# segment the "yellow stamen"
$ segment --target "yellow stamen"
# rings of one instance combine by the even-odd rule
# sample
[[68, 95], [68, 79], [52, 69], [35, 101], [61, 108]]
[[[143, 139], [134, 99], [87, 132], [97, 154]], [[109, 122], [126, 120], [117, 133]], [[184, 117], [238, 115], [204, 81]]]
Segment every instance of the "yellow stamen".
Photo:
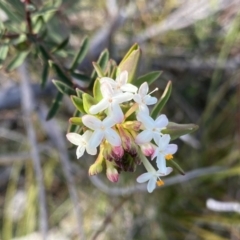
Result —
[[161, 180], [158, 180], [157, 183], [158, 186], [163, 186], [164, 184], [165, 183]]
[[166, 156], [165, 154], [165, 159], [168, 160], [169, 160], [173, 159], [173, 155], [171, 154], [167, 154]]

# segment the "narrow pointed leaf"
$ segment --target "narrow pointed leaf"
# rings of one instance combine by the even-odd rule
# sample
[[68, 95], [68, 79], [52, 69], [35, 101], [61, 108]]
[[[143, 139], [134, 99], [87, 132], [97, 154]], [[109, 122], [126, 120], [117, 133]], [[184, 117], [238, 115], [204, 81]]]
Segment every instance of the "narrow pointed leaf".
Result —
[[44, 18], [42, 16], [38, 16], [36, 19], [34, 24], [33, 25], [33, 29], [34, 33], [39, 33], [45, 26]]
[[78, 52], [75, 56], [70, 66], [70, 71], [72, 71], [76, 69], [78, 65], [82, 62], [87, 53], [89, 45], [89, 41], [88, 37], [85, 37], [82, 42], [82, 44]]
[[133, 81], [137, 70], [138, 64], [140, 57], [140, 52], [141, 54], [140, 47], [136, 44], [133, 45], [133, 46], [128, 52], [120, 63], [119, 65], [117, 74], [126, 70], [128, 73], [128, 82], [130, 82], [131, 83]]
[[75, 90], [62, 82], [57, 80], [52, 80], [53, 83], [61, 93], [69, 95], [69, 96], [75, 94]]
[[63, 94], [60, 92], [58, 92], [57, 95], [53, 101], [51, 106], [47, 115], [46, 120], [49, 120], [55, 116], [60, 107], [62, 102]]
[[101, 85], [99, 79], [98, 77], [94, 83], [93, 89], [93, 93], [94, 99], [97, 99], [95, 100], [100, 101], [103, 97], [101, 93], [100, 88]]
[[81, 98], [82, 98], [82, 94], [86, 93], [85, 92], [78, 88], [76, 88], [76, 92], [78, 97]]
[[7, 67], [7, 69], [6, 67], [7, 71], [11, 71], [15, 69], [21, 65], [24, 61], [28, 55], [29, 53], [29, 51], [25, 51], [23, 52], [19, 52], [13, 59]]
[[166, 162], [168, 162], [170, 166], [177, 170], [181, 175], [185, 175], [185, 173], [183, 169], [173, 160], [169, 160]]
[[82, 96], [84, 110], [88, 113], [90, 113], [89, 111], [90, 107], [97, 104], [98, 102], [98, 101], [88, 94], [86, 93], [85, 92]]
[[82, 113], [86, 113], [86, 111], [84, 109], [83, 104], [83, 100], [82, 99], [78, 97], [73, 95], [72, 97], [71, 95], [71, 99], [74, 105], [77, 109], [78, 111]]
[[169, 98], [171, 94], [172, 89], [172, 85], [171, 81], [169, 81], [161, 97], [157, 103], [154, 107], [151, 113], [151, 116], [154, 120], [157, 117], [162, 110]]
[[71, 75], [78, 80], [85, 82], [90, 82], [90, 77], [89, 77], [86, 75], [81, 73], [76, 70], [73, 72], [71, 72]]
[[134, 81], [133, 82], [135, 86], [139, 87], [142, 83], [147, 82], [149, 86], [157, 80], [162, 73], [162, 71], [152, 71], [154, 72], [147, 73], [147, 74], [140, 77]]
[[93, 65], [98, 77], [101, 77], [99, 78], [104, 77], [104, 74], [99, 64], [95, 62], [93, 62]]
[[[100, 74], [104, 76], [104, 72], [107, 66], [107, 64], [109, 60], [109, 53], [107, 49], [105, 49], [100, 55], [97, 61], [97, 63], [100, 68], [102, 73], [103, 74]], [[94, 80], [96, 79], [98, 74], [97, 73], [96, 68], [92, 73], [91, 77], [92, 81], [96, 81]]]
[[66, 72], [61, 69], [58, 65], [53, 62], [52, 61], [51, 65], [57, 75], [60, 80], [61, 80], [66, 84], [70, 86], [72, 86], [71, 78], [69, 76]]
[[165, 134], [169, 134], [171, 136], [171, 140], [173, 140], [183, 135], [191, 133], [197, 130], [198, 128], [198, 126], [194, 124], [176, 124], [178, 123], [169, 122], [166, 129], [162, 130], [162, 133]]
[[67, 38], [62, 41], [59, 45], [54, 48], [51, 52], [54, 53], [61, 50], [66, 47], [69, 41], [69, 35]]
[[44, 88], [47, 82], [48, 78], [49, 70], [49, 66], [48, 62], [44, 62], [44, 64], [42, 74], [42, 78], [40, 79], [42, 79], [41, 83], [41, 87]]
[[40, 45], [39, 47], [39, 51], [41, 52], [43, 59], [47, 62], [49, 62], [47, 61], [51, 59], [51, 58], [50, 54], [48, 52], [44, 47]]
[[7, 44], [0, 47], [0, 69], [2, 65], [2, 64], [4, 61], [6, 59], [9, 48], [9, 47]]

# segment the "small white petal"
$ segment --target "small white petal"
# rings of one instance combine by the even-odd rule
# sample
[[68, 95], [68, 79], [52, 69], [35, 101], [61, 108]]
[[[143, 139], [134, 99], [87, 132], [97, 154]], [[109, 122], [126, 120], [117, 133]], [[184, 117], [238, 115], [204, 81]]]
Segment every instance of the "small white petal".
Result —
[[76, 151], [77, 159], [79, 159], [84, 153], [86, 146], [84, 145], [79, 145]]
[[126, 93], [121, 93], [114, 95], [113, 99], [115, 99], [113, 100], [120, 104], [121, 103], [126, 102], [132, 100], [133, 96], [133, 94], [129, 92], [124, 92]]
[[102, 122], [97, 118], [93, 116], [89, 115], [85, 115], [82, 117], [82, 121], [84, 125], [93, 130], [97, 130], [98, 129], [102, 126]]
[[147, 82], [145, 82], [140, 86], [139, 90], [139, 94], [142, 96], [148, 95], [147, 94], [149, 90], [149, 88]]
[[86, 143], [87, 142], [88, 142], [91, 137], [93, 132], [89, 130], [87, 130], [87, 132], [86, 130], [82, 136], [82, 137]]
[[170, 144], [166, 147], [165, 152], [167, 154], [172, 154], [176, 153], [176, 152], [178, 148], [179, 147], [175, 144]]
[[148, 115], [144, 114], [146, 113], [140, 112], [137, 115], [137, 120], [143, 123], [144, 127], [147, 129], [153, 129], [155, 124], [154, 120]]
[[165, 168], [168, 169], [166, 171], [166, 175], [170, 174], [173, 170], [173, 168], [169, 167]]
[[121, 139], [119, 135], [118, 136], [117, 132], [110, 128], [108, 129], [106, 129], [105, 132], [105, 137], [109, 143], [113, 146], [120, 146], [121, 144]]
[[115, 116], [110, 116], [106, 117], [102, 122], [102, 125], [106, 128], [110, 128], [116, 124], [117, 122], [115, 118]]
[[144, 173], [139, 176], [136, 180], [138, 183], [143, 183], [150, 180], [151, 177], [152, 179], [153, 174], [149, 172], [145, 173]]
[[141, 104], [142, 103], [142, 99], [140, 95], [139, 94], [135, 94], [133, 97], [133, 99], [136, 103]]
[[146, 115], [149, 115], [149, 108], [144, 104], [139, 104], [139, 112], [140, 112]]
[[72, 144], [77, 145], [81, 144], [83, 140], [83, 138], [80, 134], [74, 133], [73, 132], [71, 133], [66, 134], [67, 139], [72, 143]]
[[124, 115], [121, 108], [118, 104], [119, 103], [113, 103], [112, 105], [111, 103], [110, 112], [111, 116], [112, 114], [112, 118], [114, 118], [115, 123], [112, 125], [111, 126], [115, 125], [117, 123], [121, 123], [123, 121], [124, 117]]
[[151, 157], [151, 161], [152, 160], [159, 154], [159, 148], [156, 148], [153, 153]]
[[142, 144], [150, 142], [152, 138], [152, 132], [147, 130], [142, 131], [140, 134], [139, 133], [136, 137], [135, 142], [138, 144]]
[[162, 174], [166, 174], [166, 169], [167, 171], [166, 166], [166, 161], [163, 155], [161, 154], [160, 153], [157, 157], [157, 163], [156, 161], [157, 165], [157, 166], [159, 170]]
[[96, 155], [97, 153], [97, 148], [90, 148], [88, 144], [86, 147], [86, 149], [87, 153], [91, 155]]
[[100, 144], [104, 137], [104, 132], [100, 130], [95, 130], [97, 131], [94, 131], [88, 145], [90, 149], [92, 149], [97, 148]]
[[131, 84], [124, 84], [121, 88], [122, 91], [131, 92], [132, 93], [136, 93], [138, 89], [137, 87]]
[[155, 126], [162, 129], [163, 128], [167, 126], [169, 121], [168, 120], [166, 116], [167, 115], [161, 114], [155, 121]]
[[103, 82], [101, 85], [100, 89], [103, 97], [106, 98], [112, 97], [114, 93], [114, 92], [111, 85], [107, 82]]
[[103, 84], [103, 83], [107, 83], [111, 85], [113, 88], [116, 84], [116, 82], [112, 79], [108, 77], [104, 77], [100, 79], [100, 83]]
[[157, 181], [156, 177], [152, 177], [149, 181], [147, 185], [147, 189], [149, 193], [152, 193], [153, 191], [156, 187], [156, 179]]
[[103, 98], [100, 102], [95, 105], [91, 106], [89, 110], [90, 113], [92, 114], [96, 114], [108, 108], [109, 104], [109, 102], [107, 98]]
[[151, 97], [150, 95], [146, 95], [143, 100], [146, 105], [152, 105], [157, 103], [157, 98], [155, 97]]
[[121, 84], [122, 85], [126, 84], [128, 79], [128, 72], [126, 71], [122, 71], [124, 72], [121, 72], [119, 76], [116, 78], [116, 82]]

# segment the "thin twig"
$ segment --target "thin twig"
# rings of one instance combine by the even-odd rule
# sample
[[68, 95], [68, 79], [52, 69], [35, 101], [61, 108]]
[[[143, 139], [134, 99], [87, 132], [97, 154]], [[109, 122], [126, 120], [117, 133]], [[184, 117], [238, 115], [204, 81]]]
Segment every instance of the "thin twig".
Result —
[[37, 183], [38, 187], [39, 213], [40, 213], [39, 218], [39, 222], [40, 226], [39, 226], [43, 239], [46, 239], [48, 230], [48, 223], [46, 203], [46, 199], [44, 185], [43, 176], [41, 168], [39, 151], [37, 146], [37, 142], [36, 135], [33, 124], [31, 118], [34, 109], [33, 105], [34, 101], [31, 91], [29, 78], [26, 67], [26, 63], [23, 63], [19, 68], [19, 72], [21, 80], [21, 93], [22, 97], [21, 101], [22, 105], [23, 117], [24, 122], [31, 149], [31, 155], [36, 176]]
[[[146, 192], [147, 188], [146, 184], [138, 184], [128, 187], [108, 187], [101, 179], [96, 176], [92, 176], [91, 178], [90, 176], [90, 181], [100, 190], [105, 193], [112, 196], [127, 196], [137, 192]], [[168, 178], [164, 181], [165, 184], [159, 188], [156, 189], [159, 189], [169, 186], [186, 182], [190, 180], [211, 174], [221, 172], [219, 171], [224, 170], [220, 167], [214, 167], [216, 166], [212, 167], [202, 168], [188, 172], [183, 176], [176, 176]]]
[[63, 171], [64, 174], [66, 179], [69, 192], [73, 205], [78, 225], [78, 233], [81, 240], [85, 240], [85, 236], [83, 228], [82, 213], [81, 211], [79, 198], [75, 182], [71, 172], [72, 172], [72, 170], [70, 160], [67, 153], [66, 143], [64, 139], [58, 124], [55, 119], [49, 120], [51, 121], [46, 121], [45, 118], [47, 112], [47, 108], [45, 106], [41, 105], [38, 110], [39, 115], [43, 128], [44, 128], [54, 144], [55, 144], [57, 149], [58, 149], [59, 155], [60, 160], [62, 165]]
[[31, 34], [33, 33], [32, 25], [31, 16], [31, 12], [29, 10], [29, 6], [31, 3], [31, 1], [30, 0], [26, 0], [24, 1], [25, 7], [25, 12], [26, 24], [28, 29], [28, 33]]
[[109, 223], [110, 224], [112, 220], [112, 219], [116, 213], [129, 198], [129, 197], [125, 198], [118, 204], [118, 205], [114, 207], [112, 211], [106, 216], [98, 230], [96, 231], [91, 239], [92, 240], [96, 240], [97, 238], [100, 234], [101, 233], [105, 230]]

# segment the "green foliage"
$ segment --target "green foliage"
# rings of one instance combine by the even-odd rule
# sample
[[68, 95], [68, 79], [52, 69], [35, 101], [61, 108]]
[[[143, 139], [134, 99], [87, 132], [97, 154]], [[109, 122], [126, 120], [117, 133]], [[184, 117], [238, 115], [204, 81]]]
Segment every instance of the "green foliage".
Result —
[[149, 73], [148, 73], [142, 76], [141, 76], [135, 80], [133, 80], [133, 84], [138, 87], [140, 87], [141, 84], [145, 82], [147, 82], [149, 86], [153, 83], [159, 78], [162, 73], [162, 71], [154, 71]]

